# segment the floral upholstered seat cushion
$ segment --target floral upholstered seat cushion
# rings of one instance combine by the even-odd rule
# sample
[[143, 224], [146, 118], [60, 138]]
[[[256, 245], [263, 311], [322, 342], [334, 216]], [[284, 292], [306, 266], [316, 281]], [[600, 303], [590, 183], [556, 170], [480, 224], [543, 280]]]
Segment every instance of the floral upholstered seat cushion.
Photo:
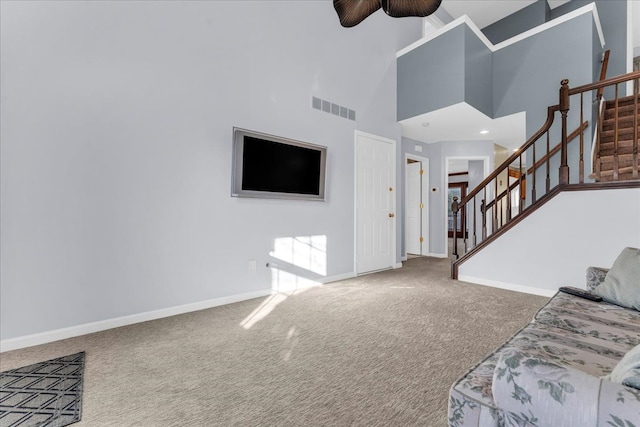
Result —
[[[629, 350], [640, 343], [640, 312], [605, 303], [598, 303], [574, 296], [558, 292], [536, 315], [536, 321], [528, 325], [516, 333], [511, 339], [481, 362], [461, 379], [454, 384], [450, 392], [449, 411], [449, 427], [478, 426], [482, 427], [511, 425], [504, 418], [503, 408], [494, 400], [494, 373], [499, 360], [504, 355], [514, 351], [523, 353], [559, 366], [577, 370], [596, 379], [609, 374]], [[609, 425], [605, 421], [602, 425]]]
[[530, 355], [564, 366], [579, 369], [596, 378], [609, 374], [628, 350], [629, 346], [608, 341], [581, 333], [544, 324], [532, 323], [523, 328], [510, 340], [480, 363], [451, 388], [449, 407], [450, 426], [501, 426], [501, 412], [495, 402], [492, 387], [495, 369], [499, 359], [505, 354], [515, 351], [524, 352]]
[[502, 354], [497, 363], [492, 384], [495, 403], [502, 411], [503, 425], [509, 427], [524, 426], [531, 427], [554, 426], [572, 427], [623, 426], [636, 426], [640, 412], [640, 391], [593, 376], [578, 369], [562, 365], [538, 356], [514, 350]]
[[568, 294], [558, 293], [536, 314], [535, 320], [539, 323], [553, 326], [614, 343], [620, 344], [626, 348], [625, 352], [635, 346], [640, 344], [640, 312], [604, 302], [596, 302]]

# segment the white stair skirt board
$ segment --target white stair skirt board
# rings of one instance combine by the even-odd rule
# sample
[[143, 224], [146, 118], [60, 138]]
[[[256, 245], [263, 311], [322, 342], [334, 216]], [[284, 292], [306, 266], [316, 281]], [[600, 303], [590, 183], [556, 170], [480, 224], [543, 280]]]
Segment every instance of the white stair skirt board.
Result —
[[550, 297], [556, 294], [557, 290], [542, 289], [533, 287], [517, 285], [508, 283], [467, 276], [459, 275], [458, 280], [464, 282], [508, 290], [542, 296]]

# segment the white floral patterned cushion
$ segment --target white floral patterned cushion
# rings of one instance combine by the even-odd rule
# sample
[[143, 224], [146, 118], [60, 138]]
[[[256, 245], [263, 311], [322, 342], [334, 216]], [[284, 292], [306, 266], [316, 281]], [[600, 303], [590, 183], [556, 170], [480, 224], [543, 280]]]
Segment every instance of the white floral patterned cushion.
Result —
[[621, 383], [628, 386], [640, 389], [640, 344], [626, 354], [614, 368], [609, 377], [610, 381]]
[[640, 311], [640, 249], [636, 248], [626, 247], [620, 254], [607, 274], [602, 284], [595, 288], [594, 292], [599, 295], [605, 300], [614, 304]]

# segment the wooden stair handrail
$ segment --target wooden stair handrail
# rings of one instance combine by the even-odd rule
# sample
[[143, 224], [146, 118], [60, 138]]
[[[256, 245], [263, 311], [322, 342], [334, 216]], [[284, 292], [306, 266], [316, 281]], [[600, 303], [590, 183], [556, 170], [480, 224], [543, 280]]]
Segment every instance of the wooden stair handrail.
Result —
[[575, 95], [580, 93], [589, 91], [617, 84], [623, 83], [640, 78], [640, 71], [636, 71], [629, 73], [625, 74], [601, 81], [588, 84], [569, 89], [569, 96]]
[[[606, 73], [607, 71], [610, 52], [610, 50], [605, 50], [604, 54], [600, 76], [599, 81], [604, 81], [606, 78]], [[598, 100], [602, 99], [603, 95], [604, 88], [602, 86], [600, 89], [599, 87], [597, 94], [597, 98]]]
[[[458, 212], [471, 203], [474, 214], [472, 245], [467, 247], [467, 237], [463, 235], [465, 252], [461, 258], [457, 254], [457, 240], [454, 249], [452, 267], [452, 278], [457, 279], [458, 266], [464, 262], [488, 244], [496, 239], [533, 212], [555, 195], [562, 191], [571, 191], [580, 189], [627, 188], [640, 188], [638, 173], [638, 117], [640, 82], [640, 70], [570, 89], [568, 79], [562, 80], [559, 92], [559, 103], [547, 108], [547, 118], [543, 126], [537, 131], [515, 152], [492, 172], [463, 199], [452, 204], [452, 210], [454, 214], [454, 231]], [[613, 182], [584, 183], [584, 165], [583, 154], [584, 134], [589, 122], [584, 120], [583, 113], [586, 93], [608, 87], [615, 88], [615, 104], [614, 155]], [[633, 81], [633, 104], [634, 110], [633, 129], [633, 181], [618, 182], [618, 129], [619, 85]], [[578, 183], [570, 183], [568, 158], [568, 143], [580, 135], [579, 170]], [[569, 135], [567, 127], [571, 98], [578, 94], [580, 109], [580, 126]], [[507, 189], [498, 194], [498, 177], [506, 171], [511, 172], [511, 165], [520, 161], [518, 181], [511, 185], [507, 179]], [[561, 144], [551, 150], [549, 144], [550, 132], [556, 113], [561, 113]], [[533, 165], [528, 171], [532, 178], [531, 197], [527, 197], [524, 185], [527, 180], [527, 169], [522, 166], [522, 157], [531, 146], [533, 150]], [[550, 188], [550, 158], [560, 150], [560, 165], [558, 169], [558, 184]], [[546, 190], [539, 199], [536, 189], [536, 170], [546, 163]], [[536, 159], [536, 143], [546, 134], [546, 151], [543, 159]], [[481, 224], [475, 218], [477, 196], [481, 197], [480, 204]], [[520, 186], [518, 193], [520, 202], [511, 201], [510, 194]], [[596, 121], [600, 133], [604, 108], [599, 113], [600, 119]], [[516, 203], [519, 212], [512, 217], [512, 203]], [[480, 231], [481, 226], [481, 242], [476, 242], [476, 231]], [[594, 145], [600, 145], [598, 134]], [[491, 219], [487, 213], [488, 209], [492, 210]], [[506, 214], [503, 206], [506, 197]], [[524, 200], [531, 200], [524, 207]], [[606, 76], [606, 70], [601, 74]]]
[[[559, 142], [554, 148], [550, 150], [548, 155], [546, 155], [535, 163], [535, 164], [527, 170], [527, 173], [530, 174], [535, 170], [533, 169], [538, 169], [546, 161], [548, 157], [551, 157], [557, 153], [561, 148], [561, 142]], [[584, 121], [581, 126], [575, 129], [567, 138], [567, 142], [570, 142], [581, 134], [588, 126], [588, 121]]]
[[522, 155], [520, 154], [532, 145], [546, 132], [550, 129], [554, 121], [555, 112], [559, 110], [559, 105], [548, 106], [547, 118], [543, 126], [519, 149], [501, 164], [479, 184], [464, 198], [459, 203], [459, 205], [464, 205], [480, 192], [484, 187], [511, 165], [512, 162]]

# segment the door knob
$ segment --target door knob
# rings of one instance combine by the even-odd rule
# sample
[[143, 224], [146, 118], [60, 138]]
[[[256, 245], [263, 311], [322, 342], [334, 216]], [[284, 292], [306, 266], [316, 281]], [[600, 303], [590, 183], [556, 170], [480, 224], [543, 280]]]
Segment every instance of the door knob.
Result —
[[389, 213], [389, 218], [394, 218], [395, 217], [394, 213]]

